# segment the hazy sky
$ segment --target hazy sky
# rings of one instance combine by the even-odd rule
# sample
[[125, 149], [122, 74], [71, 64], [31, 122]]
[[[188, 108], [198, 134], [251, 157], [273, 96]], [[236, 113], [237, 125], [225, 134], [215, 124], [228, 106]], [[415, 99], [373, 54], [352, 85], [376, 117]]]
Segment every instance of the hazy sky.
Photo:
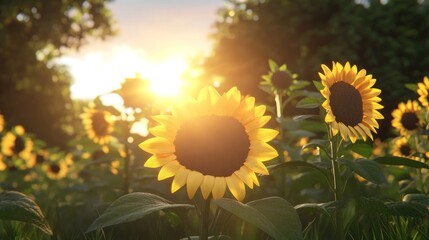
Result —
[[[59, 61], [68, 65], [74, 80], [72, 87], [72, 98], [92, 98], [99, 94], [107, 92], [117, 87], [124, 78], [133, 76], [137, 72], [144, 72], [155, 64], [184, 65], [183, 61], [197, 54], [208, 53], [210, 49], [211, 43], [208, 36], [213, 30], [212, 26], [216, 20], [218, 8], [225, 4], [226, 0], [117, 0], [107, 4], [112, 12], [119, 33], [114, 37], [103, 42], [99, 40], [93, 41], [81, 48], [80, 52], [68, 54]], [[180, 69], [186, 66], [176, 66]]]

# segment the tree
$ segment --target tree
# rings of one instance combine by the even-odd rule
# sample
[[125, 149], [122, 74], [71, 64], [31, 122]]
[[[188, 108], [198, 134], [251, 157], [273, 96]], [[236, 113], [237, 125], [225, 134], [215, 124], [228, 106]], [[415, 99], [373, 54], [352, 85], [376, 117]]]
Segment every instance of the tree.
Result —
[[30, 132], [36, 134], [38, 138], [44, 140], [49, 144], [64, 146], [69, 137], [64, 124], [70, 124], [73, 113], [70, 91], [71, 78], [64, 66], [54, 64], [53, 60], [60, 55], [67, 49], [78, 49], [88, 37], [104, 38], [114, 33], [111, 24], [111, 17], [105, 0], [63, 0], [59, 1], [41, 0], [30, 0], [10, 1], [2, 0], [0, 7], [0, 63], [0, 113], [4, 115], [7, 123], [11, 125], [21, 124]]
[[415, 97], [411, 91], [404, 89], [404, 83], [421, 81], [423, 76], [429, 74], [429, 56], [423, 53], [429, 52], [429, 8], [426, 2], [391, 0], [384, 4], [377, 1], [370, 1], [360, 4], [353, 0], [323, 0], [319, 1], [305, 0], [298, 1], [288, 0], [253, 0], [245, 1], [231, 0], [227, 6], [219, 10], [220, 20], [216, 22], [213, 37], [215, 44], [212, 55], [205, 60], [206, 73], [210, 76], [222, 76], [225, 80], [223, 87], [228, 88], [235, 84], [245, 93], [256, 95], [260, 101], [266, 101], [266, 95], [258, 89], [258, 84], [261, 80], [261, 76], [268, 72], [268, 59], [272, 59], [281, 64], [286, 63], [289, 69], [298, 74], [300, 79], [319, 80], [317, 73], [321, 71], [320, 63], [330, 65], [333, 60], [343, 63], [349, 61], [360, 68], [364, 68], [378, 80], [376, 87], [382, 89], [383, 104], [385, 108], [382, 113], [386, 118], [382, 123], [385, 134], [389, 126], [391, 110], [396, 107], [398, 100]]

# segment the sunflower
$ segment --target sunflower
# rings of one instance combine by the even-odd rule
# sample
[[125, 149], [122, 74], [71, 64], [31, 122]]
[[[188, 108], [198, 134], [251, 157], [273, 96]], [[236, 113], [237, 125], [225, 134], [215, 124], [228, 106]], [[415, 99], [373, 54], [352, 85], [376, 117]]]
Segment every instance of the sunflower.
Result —
[[419, 94], [419, 98], [418, 99], [422, 105], [422, 106], [427, 107], [429, 107], [429, 92], [428, 94], [429, 88], [429, 78], [425, 76], [423, 79], [423, 82], [418, 83], [417, 93]]
[[393, 127], [399, 131], [401, 135], [406, 136], [414, 134], [419, 128], [421, 121], [419, 115], [421, 111], [421, 107], [419, 105], [417, 101], [408, 100], [406, 103], [402, 102], [398, 104], [398, 109], [393, 110], [392, 114], [393, 118], [391, 123]]
[[43, 169], [46, 174], [46, 175], [48, 178], [57, 180], [58, 179], [64, 178], [67, 174], [69, 170], [69, 167], [67, 163], [67, 160], [63, 159], [59, 159], [55, 160], [52, 160], [48, 162], [45, 162], [43, 166]]
[[21, 160], [17, 162], [24, 162], [21, 164], [17, 164], [23, 166], [22, 168], [34, 166], [35, 162], [35, 157], [32, 152], [33, 148], [33, 142], [30, 138], [25, 135], [25, 130], [21, 125], [17, 125], [10, 131], [6, 132], [1, 141], [1, 151], [4, 156], [11, 158], [16, 158]]
[[283, 91], [287, 89], [291, 86], [293, 82], [296, 77], [296, 74], [292, 74], [287, 68], [286, 64], [279, 66], [278, 67], [276, 63], [272, 63], [274, 64], [273, 66], [269, 65], [271, 69], [267, 75], [262, 76], [263, 81], [261, 83], [262, 85], [266, 85], [271, 86], [272, 90]]
[[93, 140], [96, 143], [102, 145], [107, 144], [111, 139], [111, 134], [113, 131], [113, 124], [112, 115], [108, 111], [92, 108], [86, 108], [83, 114], [80, 115], [89, 138]]
[[150, 89], [150, 82], [147, 80], [141, 79], [139, 75], [134, 78], [126, 78], [122, 84], [121, 83], [121, 88], [116, 91], [122, 98], [124, 102], [124, 106], [127, 107], [144, 109], [148, 107], [149, 104], [153, 102], [154, 96]]
[[411, 157], [415, 152], [410, 144], [408, 140], [408, 138], [401, 136], [403, 137], [399, 137], [393, 140], [393, 147], [391, 152], [393, 156], [407, 157]]
[[211, 193], [214, 200], [223, 197], [227, 188], [235, 198], [241, 201], [245, 196], [245, 184], [250, 188], [259, 184], [256, 173], [267, 175], [269, 174], [263, 162], [278, 157], [277, 151], [271, 146], [267, 142], [275, 138], [278, 133], [275, 129], [261, 128], [269, 121], [270, 117], [264, 115], [266, 106], [255, 106], [255, 98], [248, 96], [242, 98], [238, 89], [234, 87], [221, 96], [212, 86], [201, 89], [197, 99], [189, 98], [183, 103], [172, 107], [171, 115], [160, 115], [152, 117], [159, 125], [148, 130], [155, 136], [141, 143], [139, 147], [153, 155], [145, 162], [145, 167], [154, 168], [161, 168], [158, 175], [158, 181], [174, 177], [171, 188], [172, 194], [186, 184], [188, 196], [191, 200], [200, 187], [203, 198], [207, 199]]
[[380, 114], [378, 110], [384, 107], [378, 103], [382, 100], [378, 96], [382, 91], [372, 87], [376, 81], [371, 75], [366, 75], [366, 70], [363, 69], [359, 71], [355, 65], [351, 66], [348, 62], [343, 66], [339, 63], [333, 62], [332, 70], [325, 65], [321, 65], [324, 73], [319, 73], [324, 88], [320, 92], [326, 99], [322, 105], [326, 111], [325, 122], [330, 125], [334, 136], [339, 132], [344, 140], [350, 139], [353, 144], [360, 136], [364, 141], [368, 137], [373, 139], [371, 131], [376, 133], [376, 128], [380, 128], [376, 120], [385, 118]]

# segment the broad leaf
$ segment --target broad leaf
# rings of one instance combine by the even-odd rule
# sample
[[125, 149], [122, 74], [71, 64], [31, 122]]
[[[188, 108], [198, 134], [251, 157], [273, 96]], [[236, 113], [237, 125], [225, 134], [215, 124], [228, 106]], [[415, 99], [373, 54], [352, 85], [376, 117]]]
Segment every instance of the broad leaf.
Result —
[[275, 239], [283, 240], [294, 239], [303, 239], [300, 220], [296, 211], [291, 204], [284, 199], [279, 197], [270, 197], [250, 202], [246, 204], [241, 203], [235, 200], [224, 198], [213, 201], [215, 204], [245, 221], [254, 225], [262, 230]]
[[288, 161], [282, 163], [271, 165], [267, 167], [270, 170], [274, 170], [278, 168], [286, 168], [301, 167], [310, 168], [315, 170], [322, 174], [326, 179], [329, 185], [329, 179], [327, 174], [325, 170], [311, 163], [303, 161]]
[[416, 92], [418, 87], [419, 86], [415, 83], [407, 83], [406, 85], [405, 83], [405, 87], [410, 90], [414, 92]]
[[322, 83], [320, 82], [322, 81], [313, 81], [313, 83], [317, 90], [319, 91], [323, 89], [324, 89], [324, 87]]
[[321, 103], [321, 101], [320, 100], [316, 98], [307, 97], [302, 99], [296, 104], [296, 108], [304, 108], [309, 109], [316, 108], [320, 107]]
[[396, 216], [411, 217], [417, 217], [429, 219], [429, 211], [426, 206], [420, 203], [416, 202], [387, 202], [385, 203], [378, 199], [372, 198], [361, 198], [359, 201], [359, 205], [362, 209], [368, 213], [375, 213], [379, 214]]
[[347, 145], [346, 149], [354, 152], [361, 155], [362, 156], [368, 158], [372, 155], [372, 151], [373, 149], [371, 145], [367, 143], [363, 142], [355, 142], [357, 143]]
[[302, 80], [300, 81], [294, 81], [292, 85], [290, 86], [290, 90], [293, 90], [291, 91], [301, 89], [311, 84], [310, 83], [310, 82]]
[[23, 222], [28, 223], [38, 228], [47, 234], [52, 235], [52, 232], [39, 207], [34, 201], [25, 195], [19, 192], [10, 191], [0, 193], [0, 220], [11, 220]]
[[389, 165], [393, 165], [406, 166], [416, 168], [424, 168], [429, 169], [429, 166], [426, 164], [422, 162], [414, 160], [412, 160], [408, 158], [391, 156], [388, 156], [384, 157], [378, 157], [373, 160], [381, 164]]
[[424, 205], [428, 207], [429, 205], [429, 196], [424, 194], [408, 194], [403, 197], [403, 202], [417, 202]]
[[346, 166], [360, 176], [373, 183], [377, 184], [381, 184], [386, 183], [386, 179], [381, 167], [378, 163], [372, 160], [362, 159], [351, 160], [347, 159], [338, 159], [338, 162]]
[[87, 230], [87, 233], [97, 229], [105, 227], [119, 224], [134, 221], [142, 218], [145, 216], [158, 211], [161, 210], [173, 208], [192, 208], [194, 205], [184, 204], [175, 204], [159, 196], [153, 194], [147, 193], [138, 192], [134, 193], [131, 193], [123, 196], [114, 201], [105, 211], [102, 215], [95, 220]]
[[310, 115], [298, 115], [293, 117], [292, 119], [295, 121], [299, 121], [309, 119], [320, 119], [320, 116], [318, 115], [312, 114], [308, 114]]
[[321, 203], [307, 203], [296, 205], [294, 208], [297, 210], [306, 210], [304, 209], [314, 210], [318, 212], [320, 212], [328, 216], [330, 216], [333, 211], [334, 211], [336, 207], [336, 203], [334, 200], [333, 202]]
[[316, 139], [312, 139], [312, 140], [303, 146], [301, 151], [307, 148], [314, 148], [319, 147], [319, 149], [324, 151], [328, 156], [329, 154], [328, 149], [329, 145], [329, 141], [328, 140]]

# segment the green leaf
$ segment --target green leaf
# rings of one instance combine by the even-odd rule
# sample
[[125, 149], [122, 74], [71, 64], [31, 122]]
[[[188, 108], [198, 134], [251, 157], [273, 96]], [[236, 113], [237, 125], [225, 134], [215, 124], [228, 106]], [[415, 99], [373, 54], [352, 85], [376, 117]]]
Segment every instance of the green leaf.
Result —
[[313, 81], [313, 83], [317, 90], [319, 91], [323, 89], [324, 89], [324, 87], [322, 83], [320, 82], [322, 81]]
[[376, 162], [372, 160], [364, 159], [360, 159], [352, 160], [339, 158], [338, 162], [346, 166], [357, 174], [369, 181], [376, 184], [381, 184], [386, 183], [386, 179], [383, 173], [381, 166]]
[[41, 230], [48, 235], [52, 235], [52, 231], [49, 226], [49, 225], [45, 219], [43, 214], [39, 206], [31, 199], [25, 195], [19, 192], [12, 191], [8, 191], [0, 193], [0, 220], [10, 220], [23, 222], [28, 223]]
[[414, 92], [416, 92], [418, 87], [419, 86], [415, 83], [407, 83], [406, 85], [405, 83], [405, 87], [410, 90]]
[[387, 156], [383, 157], [379, 157], [374, 159], [374, 161], [378, 162], [379, 164], [390, 165], [395, 165], [411, 167], [416, 168], [424, 168], [429, 169], [429, 166], [422, 162], [414, 160], [412, 160], [408, 158], [391, 156]]
[[274, 60], [270, 59], [268, 60], [269, 66], [271, 71], [274, 72], [278, 70], [278, 65]]
[[287, 161], [289, 162], [285, 162], [268, 166], [267, 168], [270, 170], [274, 170], [278, 168], [284, 168], [301, 167], [310, 168], [315, 170], [319, 172], [324, 176], [326, 177], [328, 182], [329, 182], [329, 179], [327, 178], [327, 174], [325, 170], [311, 163], [303, 161]]
[[420, 203], [416, 202], [387, 202], [385, 203], [378, 199], [372, 198], [361, 198], [359, 201], [359, 205], [361, 209], [363, 209], [366, 213], [375, 214], [389, 215], [393, 216], [414, 217], [426, 218], [427, 220], [429, 217], [429, 211], [426, 206]]
[[402, 198], [403, 202], [417, 202], [424, 205], [428, 207], [429, 205], [429, 196], [424, 194], [407, 194]]
[[[220, 236], [210, 236], [209, 235], [208, 240], [231, 240], [231, 237], [223, 235], [218, 235]], [[200, 237], [198, 236], [190, 236], [188, 237], [182, 238], [179, 240], [200, 240]]]
[[300, 81], [294, 81], [292, 85], [290, 86], [290, 90], [294, 91], [295, 90], [301, 89], [306, 87], [311, 84], [310, 83], [310, 82], [302, 80]]
[[321, 103], [321, 101], [317, 98], [307, 97], [302, 99], [296, 104], [296, 108], [304, 108], [309, 109], [316, 108], [320, 107]]
[[329, 155], [328, 152], [329, 141], [327, 140], [317, 139], [313, 139], [308, 142], [308, 143], [303, 146], [301, 151], [307, 148], [314, 148], [319, 147], [319, 149], [324, 151], [327, 155]]
[[293, 117], [294, 122], [295, 121], [299, 121], [309, 119], [320, 119], [320, 115], [310, 114], [306, 115], [298, 115]]
[[223, 209], [233, 214], [243, 220], [254, 225], [262, 230], [275, 239], [283, 240], [292, 239], [303, 239], [300, 220], [296, 211], [290, 203], [284, 199], [279, 197], [270, 197], [253, 201], [246, 204], [241, 203], [235, 200], [224, 198], [215, 200], [214, 203]]
[[373, 149], [371, 145], [367, 143], [363, 142], [355, 142], [357, 143], [347, 145], [346, 149], [354, 152], [363, 156], [364, 157], [369, 158], [372, 154]]
[[296, 205], [294, 208], [297, 210], [303, 210], [305, 209], [314, 210], [322, 213], [329, 217], [335, 208], [337, 203], [334, 201], [330, 202], [324, 203], [307, 203]]
[[90, 232], [97, 229], [118, 224], [123, 223], [134, 221], [142, 218], [145, 216], [158, 211], [161, 210], [173, 208], [192, 208], [194, 205], [184, 204], [175, 204], [159, 196], [149, 193], [135, 192], [123, 196], [114, 201], [105, 211], [102, 215], [95, 220], [87, 230], [86, 232]]

